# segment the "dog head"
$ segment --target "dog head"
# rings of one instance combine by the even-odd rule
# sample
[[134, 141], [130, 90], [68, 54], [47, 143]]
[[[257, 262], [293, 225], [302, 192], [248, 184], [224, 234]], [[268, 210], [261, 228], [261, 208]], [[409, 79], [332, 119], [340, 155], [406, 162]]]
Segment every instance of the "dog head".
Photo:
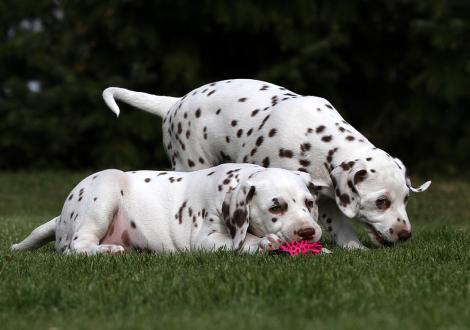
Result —
[[247, 180], [242, 181], [228, 191], [224, 201], [222, 211], [226, 224], [233, 239], [235, 248], [241, 246], [248, 230], [253, 234], [259, 237], [263, 237], [269, 234], [275, 234], [285, 241], [293, 241], [306, 240], [314, 243], [321, 238], [321, 229], [317, 223], [318, 213], [316, 187], [310, 182], [310, 174], [273, 168], [263, 168], [249, 176]]
[[407, 215], [406, 208], [409, 195], [413, 192], [423, 192], [431, 185], [430, 180], [417, 188], [412, 188], [403, 163], [398, 159], [392, 157], [380, 149], [375, 149], [363, 159], [358, 159], [345, 162], [334, 168], [330, 174], [333, 185], [336, 202], [343, 213], [350, 218], [357, 217], [362, 221], [373, 243], [378, 246], [388, 246], [400, 241], [404, 241], [411, 237], [411, 225]]

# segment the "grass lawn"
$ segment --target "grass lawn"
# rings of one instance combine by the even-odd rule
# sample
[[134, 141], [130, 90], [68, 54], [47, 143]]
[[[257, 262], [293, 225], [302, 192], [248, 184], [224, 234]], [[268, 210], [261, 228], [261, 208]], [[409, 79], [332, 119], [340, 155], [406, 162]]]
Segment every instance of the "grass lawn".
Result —
[[[335, 329], [375, 329], [469, 329], [470, 323], [470, 182], [435, 180], [428, 192], [411, 196], [408, 208], [414, 232], [411, 240], [394, 248], [354, 252], [334, 248], [331, 256], [301, 257], [297, 258], [241, 255], [234, 253], [202, 253], [167, 255], [131, 254], [123, 256], [71, 257], [59, 256], [53, 252], [51, 244], [35, 252], [11, 253], [8, 248], [12, 243], [24, 238], [33, 228], [58, 214], [70, 188], [83, 177], [83, 173], [0, 173], [0, 329], [58, 329], [71, 328], [96, 329], [139, 328], [226, 329]], [[331, 249], [331, 241], [326, 236], [322, 241]]]

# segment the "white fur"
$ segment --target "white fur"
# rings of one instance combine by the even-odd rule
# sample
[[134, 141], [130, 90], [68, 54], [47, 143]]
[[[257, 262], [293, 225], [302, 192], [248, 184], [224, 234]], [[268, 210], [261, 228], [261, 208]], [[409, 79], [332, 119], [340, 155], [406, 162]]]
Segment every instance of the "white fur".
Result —
[[[126, 99], [120, 97], [122, 89], [114, 95], [132, 105], [163, 117], [163, 138], [164, 146], [174, 168], [178, 170], [191, 171], [230, 161], [256, 164], [265, 166], [307, 171], [315, 184], [328, 187], [321, 191], [325, 199], [319, 201], [320, 220], [339, 245], [350, 248], [363, 248], [348, 219], [356, 217], [363, 221], [374, 243], [381, 245], [407, 239], [411, 233], [411, 225], [406, 214], [404, 198], [411, 192], [425, 191], [429, 186], [430, 181], [418, 188], [412, 188], [401, 161], [392, 157], [386, 152], [375, 147], [369, 140], [343, 119], [329, 101], [321, 97], [299, 95], [279, 86], [256, 80], [236, 79], [208, 84], [191, 91], [183, 97], [162, 105], [163, 97], [147, 98], [145, 104], [141, 104], [138, 97], [134, 98], [134, 92], [125, 90]], [[391, 200], [391, 206], [385, 210], [377, 210], [376, 201], [385, 196]], [[335, 204], [328, 202], [335, 199]]]
[[[194, 172], [173, 172], [151, 171], [124, 172], [117, 170], [104, 170], [82, 180], [70, 193], [66, 199], [60, 215], [36, 229], [23, 241], [12, 246], [13, 251], [36, 249], [54, 238], [56, 250], [61, 253], [83, 253], [91, 255], [103, 253], [120, 254], [129, 249], [137, 249], [153, 251], [170, 251], [236, 249], [251, 253], [273, 249], [279, 246], [281, 239], [292, 241], [304, 238], [295, 234], [301, 229], [310, 228], [316, 232], [308, 239], [318, 241], [322, 232], [316, 221], [317, 208], [315, 202], [316, 198], [308, 189], [309, 177], [302, 176], [297, 173], [281, 169], [266, 169], [256, 165], [240, 164], [225, 164], [216, 167]], [[273, 198], [286, 201], [290, 207], [274, 224], [269, 210], [273, 203]], [[315, 203], [313, 210], [307, 210], [304, 202], [308, 199]], [[253, 225], [259, 237], [246, 232]]]

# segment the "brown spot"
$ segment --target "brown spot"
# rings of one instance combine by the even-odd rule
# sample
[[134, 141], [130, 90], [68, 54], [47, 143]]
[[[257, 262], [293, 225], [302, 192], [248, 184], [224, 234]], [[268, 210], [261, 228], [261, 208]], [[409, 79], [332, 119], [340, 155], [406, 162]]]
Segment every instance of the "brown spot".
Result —
[[354, 182], [355, 186], [356, 184], [361, 182], [365, 180], [367, 176], [367, 171], [365, 170], [359, 170], [354, 176]]
[[265, 124], [268, 119], [269, 119], [270, 115], [267, 115], [263, 120], [261, 124], [258, 128], [258, 130], [261, 130]]
[[281, 148], [279, 151], [279, 157], [286, 158], [292, 158], [293, 156], [293, 152], [291, 150], [283, 149]]
[[131, 245], [129, 234], [127, 230], [124, 230], [121, 236], [121, 239], [124, 245], [127, 247]]
[[321, 125], [316, 128], [316, 133], [320, 133], [324, 131], [326, 127], [323, 125]]
[[273, 137], [277, 132], [278, 131], [274, 128], [270, 130], [268, 134], [269, 137]]
[[264, 158], [262, 162], [262, 166], [267, 168], [268, 166], [269, 168], [270, 162], [269, 157], [265, 157], [267, 158]]
[[341, 204], [345, 205], [350, 204], [351, 200], [350, 202], [350, 196], [346, 194], [345, 195], [344, 193], [340, 195], [339, 198], [341, 202]]
[[300, 145], [300, 148], [302, 152], [303, 152], [307, 151], [311, 149], [311, 144], [309, 143], [304, 143]]
[[257, 148], [253, 148], [250, 153], [251, 157], [252, 156], [257, 152]]
[[255, 194], [256, 190], [255, 186], [251, 186], [246, 198], [246, 203], [249, 203], [252, 199]]

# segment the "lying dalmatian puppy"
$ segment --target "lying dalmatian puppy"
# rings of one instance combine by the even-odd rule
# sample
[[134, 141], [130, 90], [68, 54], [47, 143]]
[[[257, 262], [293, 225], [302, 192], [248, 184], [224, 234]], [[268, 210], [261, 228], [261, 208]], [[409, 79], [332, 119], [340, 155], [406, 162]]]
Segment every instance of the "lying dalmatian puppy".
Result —
[[[293, 241], [304, 240], [315, 242], [321, 238], [321, 230], [316, 221], [318, 214], [315, 189], [308, 174], [273, 168], [267, 169], [256, 165], [244, 164], [225, 164], [216, 167], [194, 172], [164, 172], [150, 171], [124, 172], [117, 170], [105, 170], [87, 177], [75, 187], [65, 201], [61, 215], [38, 227], [23, 241], [12, 246], [12, 250], [19, 251], [35, 249], [54, 239], [57, 252], [68, 254], [120, 254], [129, 249], [156, 251], [206, 250], [231, 249], [252, 253], [276, 249], [282, 241]], [[251, 233], [247, 233], [249, 226]]]
[[122, 101], [163, 118], [164, 146], [175, 170], [191, 171], [230, 161], [257, 164], [267, 167], [276, 167], [307, 172], [311, 175], [315, 184], [328, 187], [320, 192], [323, 198], [319, 201], [320, 222], [332, 235], [338, 245], [349, 248], [363, 248], [348, 218], [359, 218], [373, 241], [377, 246], [391, 245], [398, 241], [406, 241], [411, 235], [411, 226], [405, 209], [410, 193], [424, 191], [429, 187], [430, 181], [417, 188], [412, 188], [404, 166], [400, 160], [377, 148], [360, 133], [344, 120], [328, 101], [319, 97], [299, 95], [282, 87], [261, 81], [245, 79], [236, 79], [217, 82], [202, 86], [179, 98], [151, 95], [114, 87], [108, 88], [103, 92], [104, 101], [119, 116], [119, 109], [114, 99]]

